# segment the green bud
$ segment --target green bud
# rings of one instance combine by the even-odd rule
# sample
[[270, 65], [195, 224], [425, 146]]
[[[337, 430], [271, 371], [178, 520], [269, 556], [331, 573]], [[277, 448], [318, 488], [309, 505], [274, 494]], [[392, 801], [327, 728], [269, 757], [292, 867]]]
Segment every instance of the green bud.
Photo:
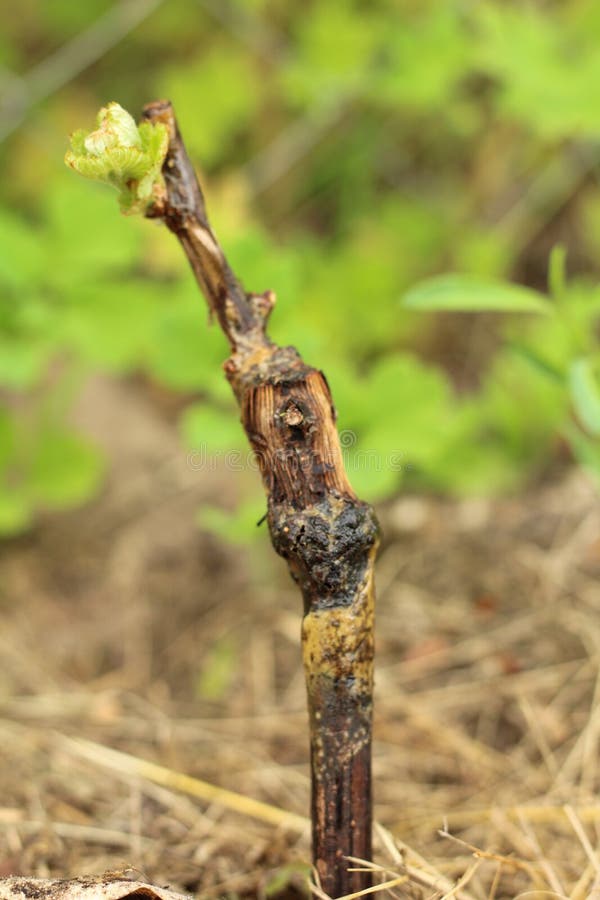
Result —
[[111, 102], [99, 112], [97, 119], [97, 129], [88, 134], [82, 130], [76, 131], [71, 137], [71, 149], [65, 154], [65, 163], [84, 177], [110, 184], [118, 191], [121, 210], [126, 214], [145, 213], [154, 200], [155, 189], [162, 186], [161, 170], [167, 152], [169, 139], [166, 126], [160, 123], [143, 122], [138, 126], [128, 112], [115, 102]]

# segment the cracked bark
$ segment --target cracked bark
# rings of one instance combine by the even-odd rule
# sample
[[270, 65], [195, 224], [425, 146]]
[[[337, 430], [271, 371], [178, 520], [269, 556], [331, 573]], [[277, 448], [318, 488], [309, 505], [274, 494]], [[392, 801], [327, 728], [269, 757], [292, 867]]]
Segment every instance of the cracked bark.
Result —
[[285, 560], [304, 597], [302, 642], [309, 708], [311, 750], [313, 858], [322, 888], [333, 898], [366, 888], [370, 882], [369, 873], [348, 871], [347, 855], [371, 859], [372, 802], [371, 795], [371, 732], [373, 677], [374, 564], [379, 532], [372, 508], [357, 498], [346, 477], [329, 387], [322, 372], [305, 364], [295, 348], [275, 345], [266, 334], [267, 320], [276, 300], [273, 292], [247, 293], [233, 274], [208, 222], [203, 195], [179, 133], [171, 104], [158, 100], [144, 107], [145, 118], [168, 125], [170, 148], [163, 168], [166, 189], [147, 214], [162, 220], [181, 242], [198, 282], [232, 349], [223, 367], [239, 404], [242, 424], [258, 460], [268, 500], [268, 522], [273, 547]]

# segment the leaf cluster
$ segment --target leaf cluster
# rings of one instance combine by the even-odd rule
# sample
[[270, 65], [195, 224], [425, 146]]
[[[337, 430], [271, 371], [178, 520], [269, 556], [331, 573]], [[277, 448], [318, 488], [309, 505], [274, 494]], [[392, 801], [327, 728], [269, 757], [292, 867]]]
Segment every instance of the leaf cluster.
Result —
[[168, 135], [166, 127], [159, 123], [142, 122], [137, 126], [133, 117], [117, 103], [112, 102], [98, 112], [97, 129], [89, 134], [81, 128], [71, 135], [71, 148], [65, 155], [66, 164], [81, 175], [89, 179], [106, 183], [118, 190], [120, 210], [127, 214], [144, 213], [153, 200], [162, 183], [161, 169], [168, 149]]

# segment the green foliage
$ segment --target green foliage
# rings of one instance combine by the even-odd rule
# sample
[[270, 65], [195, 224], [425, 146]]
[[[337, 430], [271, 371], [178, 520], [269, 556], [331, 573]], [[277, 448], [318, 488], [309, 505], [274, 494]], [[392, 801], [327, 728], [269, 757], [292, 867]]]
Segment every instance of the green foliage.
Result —
[[385, 103], [393, 109], [400, 105], [414, 112], [443, 110], [456, 93], [461, 81], [469, 71], [474, 48], [464, 23], [458, 4], [430, 4], [430, 8], [414, 18], [409, 27], [386, 29], [384, 40], [385, 53], [384, 60], [374, 72], [372, 78], [372, 93], [375, 99]]
[[[309, 362], [324, 369], [332, 385], [350, 478], [363, 496], [377, 500], [404, 488], [464, 494], [516, 490], [532, 477], [541, 478], [569, 455], [599, 480], [600, 195], [594, 179], [600, 118], [595, 92], [599, 71], [600, 12], [596, 0], [520, 4], [499, 0], [404, 3], [313, 0], [305, 6], [273, 0], [233, 0], [212, 14], [180, 0], [157, 9], [99, 59], [26, 115], [22, 127], [2, 145], [0, 236], [0, 532], [7, 535], [29, 528], [39, 511], [83, 502], [99, 486], [103, 462], [68, 423], [70, 398], [90, 371], [135, 378], [180, 396], [182, 453], [205, 454], [207, 470], [231, 463], [230, 478], [243, 483], [239, 509], [203, 509], [199, 523], [237, 541], [263, 533], [264, 500], [221, 368], [228, 347], [218, 329], [207, 327], [205, 307], [174, 238], [148, 221], [117, 216], [110, 192], [63, 172], [64, 134], [117, 93], [132, 111], [154, 97], [171, 96], [187, 143], [202, 172], [209, 209], [232, 266], [250, 290], [274, 289], [279, 297], [270, 329], [276, 341], [296, 344]], [[126, 118], [116, 125], [109, 113], [91, 136], [75, 135], [71, 164], [116, 186], [128, 211], [144, 209], [159, 174], [165, 135]], [[82, 4], [32, 2], [5, 17], [0, 43], [3, 65], [22, 75], [113, 7], [102, 0]], [[19, 105], [11, 93], [5, 108]]]
[[[169, 68], [160, 80], [158, 87], [160, 94], [168, 96], [174, 104], [180, 121], [189, 123], [186, 133], [186, 147], [206, 165], [218, 161], [230, 144], [249, 124], [256, 113], [260, 95], [258, 76], [254, 66], [239, 50], [232, 53], [231, 48], [223, 43], [217, 42], [213, 48], [192, 64], [186, 61]], [[201, 112], [199, 116], [199, 96], [202, 96]]]
[[295, 52], [283, 72], [283, 83], [291, 100], [307, 103], [322, 99], [324, 86], [327, 93], [332, 96], [352, 89], [361, 91], [366, 70], [379, 44], [378, 38], [382, 20], [367, 14], [360, 16], [352, 14], [352, 5], [346, 1], [333, 4], [321, 3], [316, 5], [309, 15], [298, 17], [295, 23]]
[[181, 423], [183, 438], [187, 445], [197, 451], [205, 450], [209, 453], [222, 453], [244, 451], [246, 444], [246, 439], [239, 419], [239, 415], [233, 403], [228, 404], [227, 409], [220, 409], [204, 403], [189, 406], [182, 417]]
[[195, 285], [189, 282], [186, 286], [171, 286], [162, 289], [163, 301], [156, 309], [157, 316], [153, 323], [154, 337], [147, 354], [147, 365], [153, 375], [170, 388], [182, 391], [202, 390], [215, 396], [224, 395], [230, 400], [230, 393], [226, 389], [221, 367], [226, 351], [225, 341], [217, 330], [208, 328], [206, 313]]
[[58, 508], [66, 508], [76, 505], [89, 496], [97, 488], [103, 469], [101, 460], [95, 448], [71, 433], [63, 431], [52, 426], [41, 430], [36, 434], [28, 474], [28, 490], [36, 504]]
[[[548, 280], [554, 292], [554, 304], [550, 305], [532, 292], [510, 284], [495, 286], [492, 291], [474, 292], [463, 305], [463, 279], [443, 279], [433, 279], [414, 289], [407, 297], [409, 305], [429, 310], [510, 311], [545, 311], [549, 316], [518, 325], [513, 321], [506, 326], [506, 340], [485, 376], [479, 396], [475, 401], [474, 437], [500, 449], [513, 464], [513, 482], [522, 473], [549, 460], [559, 438], [568, 440], [574, 456], [589, 468], [593, 457], [600, 463], [600, 443], [594, 444], [593, 439], [600, 437], [600, 389], [596, 367], [600, 351], [600, 299], [598, 290], [583, 289], [578, 285], [570, 286], [566, 280], [564, 254], [560, 248], [551, 255]], [[582, 357], [578, 354], [587, 350], [591, 355]], [[578, 425], [572, 423], [573, 413]]]
[[[346, 404], [347, 411], [341, 415], [342, 444], [347, 443], [347, 466], [352, 483], [359, 492], [375, 499], [381, 499], [393, 493], [399, 487], [403, 473], [433, 472], [440, 465], [457, 428], [457, 421], [454, 415], [454, 399], [447, 379], [441, 371], [423, 364], [412, 356], [397, 354], [381, 358], [353, 387], [354, 400]], [[337, 395], [335, 378], [332, 386]], [[397, 410], [402, 410], [402, 416], [398, 416]]]
[[591, 358], [579, 358], [572, 362], [569, 369], [569, 384], [574, 410], [582, 426], [594, 437], [600, 437], [600, 379], [598, 375], [598, 367]]
[[477, 5], [475, 20], [480, 30], [479, 64], [483, 70], [498, 79], [500, 87], [499, 107], [502, 114], [520, 121], [543, 138], [556, 139], [575, 136], [597, 136], [600, 129], [600, 119], [594, 86], [600, 76], [600, 59], [597, 52], [598, 22], [594, 23], [595, 41], [593, 31], [587, 33], [578, 22], [561, 22], [560, 14], [553, 16], [532, 5], [522, 6], [484, 2]]
[[37, 509], [65, 509], [77, 505], [94, 493], [100, 482], [103, 472], [103, 461], [97, 450], [86, 441], [55, 423], [46, 424], [43, 417], [30, 423], [17, 413], [0, 410], [0, 536], [17, 534], [29, 526]]
[[87, 133], [81, 129], [71, 134], [71, 149], [65, 154], [65, 163], [84, 177], [105, 183], [117, 189], [122, 212], [130, 214], [144, 212], [152, 201], [155, 188], [159, 186], [162, 180], [161, 171], [168, 147], [169, 138], [166, 126], [160, 123], [143, 122], [138, 126], [132, 116], [115, 101], [100, 110], [97, 116], [97, 130]]
[[545, 299], [537, 292], [517, 285], [476, 278], [472, 276], [444, 275], [429, 279], [408, 291], [404, 298], [404, 305], [408, 308], [418, 310], [466, 312], [471, 311], [516, 312], [548, 313], [551, 309]]
[[[202, 507], [199, 512], [197, 521], [200, 527], [217, 535], [225, 541], [236, 544], [245, 544], [249, 541], [263, 536], [264, 530], [259, 530], [259, 525], [264, 523], [265, 500], [261, 493], [257, 490], [254, 497], [238, 504], [235, 510], [225, 510], [220, 507], [208, 505]], [[233, 466], [230, 471], [242, 471], [243, 463], [238, 466]]]

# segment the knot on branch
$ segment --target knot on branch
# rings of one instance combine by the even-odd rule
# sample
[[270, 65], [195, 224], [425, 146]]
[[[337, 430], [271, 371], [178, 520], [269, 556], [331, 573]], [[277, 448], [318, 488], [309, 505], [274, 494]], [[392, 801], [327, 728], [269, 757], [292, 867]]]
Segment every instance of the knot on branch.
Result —
[[354, 499], [328, 496], [315, 505], [300, 511], [285, 504], [270, 503], [269, 524], [273, 545], [277, 552], [287, 560], [292, 575], [301, 588], [305, 603], [305, 611], [350, 606], [360, 593], [366, 575], [370, 569], [371, 554], [378, 541], [379, 528], [374, 512], [368, 505]]
[[276, 303], [276, 293], [270, 289], [262, 293], [247, 293], [246, 298], [257, 319], [263, 322], [263, 328], [266, 323]]

